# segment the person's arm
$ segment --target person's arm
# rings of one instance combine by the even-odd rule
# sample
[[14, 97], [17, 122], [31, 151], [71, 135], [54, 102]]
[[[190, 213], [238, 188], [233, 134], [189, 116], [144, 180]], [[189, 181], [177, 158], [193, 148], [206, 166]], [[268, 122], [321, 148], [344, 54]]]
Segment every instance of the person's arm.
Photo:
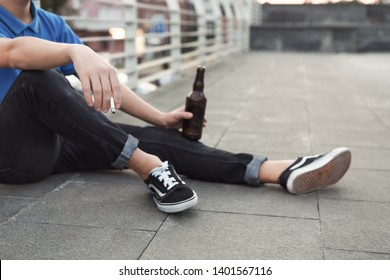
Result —
[[25, 70], [40, 70], [49, 69], [72, 62], [70, 55], [70, 46], [66, 44], [59, 44], [30, 37], [21, 37], [13, 39], [0, 38], [0, 67], [5, 68], [15, 68]]
[[188, 119], [192, 118], [192, 113], [186, 112], [184, 111], [184, 107], [179, 108], [170, 112], [162, 112], [145, 101], [137, 95], [130, 89], [126, 85], [121, 85], [122, 99], [121, 111], [131, 115], [144, 121], [159, 127], [172, 128], [181, 128], [183, 119]]
[[110, 97], [113, 95], [117, 109], [121, 106], [121, 89], [117, 74], [116, 69], [106, 62], [97, 54], [88, 47], [83, 45], [75, 44], [56, 43], [31, 37], [21, 37], [13, 39], [0, 38], [0, 68], [14, 68], [24, 70], [44, 70], [53, 68], [67, 64], [73, 63], [76, 71], [80, 79], [85, 99], [89, 106], [93, 106], [91, 91], [94, 95], [94, 105], [97, 110], [109, 111], [110, 106]]

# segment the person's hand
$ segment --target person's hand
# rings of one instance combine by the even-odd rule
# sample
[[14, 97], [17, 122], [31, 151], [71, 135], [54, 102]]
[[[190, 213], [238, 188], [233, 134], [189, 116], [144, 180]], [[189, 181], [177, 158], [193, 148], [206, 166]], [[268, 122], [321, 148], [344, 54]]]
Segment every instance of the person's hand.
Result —
[[[110, 98], [114, 96], [115, 107], [119, 110], [121, 103], [121, 91], [116, 69], [88, 47], [83, 45], [74, 45], [71, 53], [71, 57], [76, 71], [80, 79], [85, 99], [89, 107], [94, 106], [97, 111], [101, 111], [108, 112], [110, 105]], [[92, 100], [92, 92], [93, 94], [94, 100]]]
[[[185, 111], [185, 107], [183, 106], [172, 111], [167, 113], [163, 113], [161, 121], [162, 125], [160, 126], [167, 128], [175, 128], [177, 129], [182, 128], [184, 118], [185, 119], [191, 119], [193, 116], [193, 114]], [[203, 127], [205, 127], [207, 122], [207, 118], [204, 118], [203, 125]]]

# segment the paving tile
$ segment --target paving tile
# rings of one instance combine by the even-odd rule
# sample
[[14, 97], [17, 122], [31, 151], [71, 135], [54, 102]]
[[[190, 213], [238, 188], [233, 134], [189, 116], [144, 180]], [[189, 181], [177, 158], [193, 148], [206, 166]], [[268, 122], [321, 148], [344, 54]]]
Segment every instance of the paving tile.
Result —
[[386, 149], [380, 148], [382, 149], [370, 148], [362, 148], [352, 147], [351, 150], [353, 159], [352, 163], [352, 167], [355, 168], [371, 170], [390, 170], [390, 149]]
[[[390, 82], [385, 73], [390, 71], [389, 55], [361, 55], [341, 54], [335, 55], [268, 53], [257, 52], [235, 57], [208, 69], [206, 76], [207, 113], [210, 121], [202, 139], [207, 144], [235, 152], [246, 152], [269, 156], [270, 159], [284, 159], [327, 152], [337, 146], [347, 146], [352, 148], [352, 166], [346, 176], [334, 187], [303, 196], [292, 196], [279, 187], [269, 185], [259, 188], [245, 186], [189, 181], [199, 195], [199, 203], [193, 210], [175, 215], [167, 215], [158, 211], [143, 183], [131, 172], [93, 172], [55, 176], [37, 184], [18, 186], [0, 185], [0, 258], [71, 259], [86, 258], [119, 259], [137, 259], [146, 248], [143, 259], [324, 259], [389, 259], [390, 252], [388, 215], [390, 198], [387, 190], [390, 168], [390, 113], [389, 92]], [[182, 105], [192, 86], [195, 72], [191, 69], [185, 78], [143, 98], [165, 112]], [[146, 124], [119, 112], [114, 115], [108, 114], [109, 119], [140, 125]], [[320, 213], [317, 208], [318, 198]]]
[[196, 192], [200, 201], [194, 209], [204, 211], [211, 211], [235, 213], [257, 214], [274, 216], [307, 218], [318, 219], [317, 198], [316, 193], [312, 193], [304, 195], [298, 196], [290, 194], [279, 186], [273, 185], [265, 185], [261, 187], [254, 187], [243, 185], [235, 185], [199, 182], [200, 181], [192, 181], [191, 186]]
[[[390, 149], [369, 148], [357, 147], [351, 146], [350, 148], [352, 155], [351, 168], [356, 169], [386, 171], [390, 171]], [[336, 147], [334, 145], [330, 146], [320, 145], [313, 145], [313, 151], [329, 151]], [[349, 147], [348, 143], [344, 143], [346, 144], [342, 146]]]
[[206, 115], [207, 117], [208, 112], [226, 113], [230, 113], [233, 114], [237, 113], [238, 108], [240, 108], [245, 104], [245, 100], [227, 99], [223, 99], [222, 101], [218, 100], [214, 102], [212, 100], [207, 102]]
[[339, 250], [325, 249], [325, 259], [330, 260], [390, 260], [390, 254], [381, 254], [366, 252], [359, 252], [353, 251]]
[[306, 134], [292, 134], [260, 133], [262, 132], [254, 133], [249, 133], [227, 132], [218, 145], [218, 148], [236, 152], [244, 152], [256, 154], [261, 154], [265, 155], [276, 152], [281, 153], [307, 154], [311, 154], [311, 146], [309, 136]]
[[337, 118], [331, 118], [325, 117], [319, 118], [313, 119], [315, 118], [310, 118], [310, 127], [315, 131], [319, 131], [323, 130], [328, 131], [333, 131], [337, 130], [342, 131], [357, 131], [359, 132], [364, 131], [369, 132], [376, 131], [380, 131], [384, 132], [388, 131], [388, 127], [373, 117], [367, 118], [360, 118], [356, 119], [350, 116], [342, 118], [341, 117]]
[[[349, 95], [340, 94], [336, 96], [328, 96], [325, 98], [322, 96], [314, 101], [309, 101], [309, 112], [311, 120], [319, 120], [323, 119], [334, 120], [338, 119], [345, 120], [349, 119], [354, 120], [370, 120], [375, 121], [375, 116], [371, 110], [367, 106], [359, 104], [351, 104], [349, 100], [350, 100]], [[359, 98], [359, 102], [361, 102]]]
[[382, 171], [358, 169], [351, 169], [337, 185], [337, 187], [324, 189], [318, 193], [321, 198], [349, 200], [354, 200], [378, 202], [390, 202], [390, 193], [387, 188], [388, 184], [390, 181], [390, 171]]
[[388, 214], [390, 210], [390, 203], [381, 203], [350, 201], [324, 199], [320, 198], [319, 204], [322, 230], [325, 248], [332, 249], [337, 249], [357, 251], [365, 251], [375, 253], [379, 253], [390, 254], [390, 226]]
[[321, 129], [312, 129], [312, 139], [313, 145], [324, 145], [343, 146], [347, 144], [351, 147], [374, 148], [383, 148], [390, 149], [390, 131], [373, 131], [369, 133], [366, 131], [350, 131], [346, 130], [342, 131], [332, 131]]
[[27, 211], [21, 211], [16, 218], [17, 221], [26, 222], [74, 225], [83, 226], [112, 227], [119, 228], [127, 228], [145, 230], [157, 230], [166, 215], [158, 210], [155, 205], [149, 192], [144, 185], [135, 175], [124, 172], [111, 172], [101, 173], [88, 173], [82, 174], [76, 179], [69, 181], [60, 188], [48, 194], [43, 198], [39, 200]]
[[[262, 104], [261, 100], [257, 100], [250, 99], [247, 105], [240, 111], [239, 118], [250, 119], [254, 121], [258, 120], [260, 121], [264, 119], [269, 121], [290, 123], [293, 122], [308, 122], [308, 117], [304, 102], [300, 101], [291, 101], [289, 109], [286, 104], [284, 108], [279, 105], [277, 105], [277, 101], [269, 101], [267, 100], [266, 104]], [[280, 98], [282, 99], [285, 97], [281, 96]]]
[[69, 178], [75, 174], [73, 173], [62, 174], [54, 175], [42, 181], [36, 183], [28, 184], [13, 185], [5, 184], [0, 184], [0, 196], [23, 197], [28, 197], [37, 198], [51, 191], [63, 183]]
[[88, 259], [94, 260], [101, 259], [106, 260], [115, 259], [119, 260], [128, 259], [138, 259], [154, 235], [154, 232], [136, 231], [113, 228], [103, 228], [61, 225], [45, 224], [23, 223], [7, 223], [0, 225], [0, 259], [4, 260], [57, 259], [77, 259], [81, 260]]
[[24, 207], [35, 201], [34, 199], [28, 198], [24, 198], [4, 197], [0, 197], [0, 222], [6, 221], [8, 219], [17, 213]]
[[382, 123], [390, 130], [390, 115], [380, 115], [379, 117]]
[[323, 254], [318, 220], [282, 218], [251, 215], [233, 214], [192, 211], [177, 215], [170, 215], [140, 259], [260, 259], [323, 259]]
[[213, 132], [213, 129], [209, 129], [209, 125], [217, 125], [225, 127], [228, 127], [231, 123], [235, 117], [235, 115], [230, 112], [223, 110], [211, 110], [206, 112], [207, 124], [205, 131], [206, 130], [210, 130], [208, 131]]
[[384, 94], [377, 93], [376, 95], [370, 95], [364, 96], [364, 98], [366, 102], [368, 107], [371, 108], [376, 111], [377, 110], [389, 110], [390, 108], [390, 101], [388, 98], [388, 88], [386, 87]]
[[253, 118], [251, 119], [247, 119], [239, 118], [234, 121], [229, 128], [229, 132], [243, 132], [250, 133], [254, 132], [259, 133], [264, 133], [287, 134], [305, 134], [309, 135], [309, 127], [308, 123], [304, 122], [292, 122], [291, 120], [288, 122], [278, 119], [274, 119], [271, 117], [262, 117], [258, 119]]
[[227, 128], [226, 126], [217, 124], [208, 124], [206, 128], [203, 129], [202, 136], [200, 140], [200, 141], [206, 145], [213, 147], [217, 146], [221, 139]]

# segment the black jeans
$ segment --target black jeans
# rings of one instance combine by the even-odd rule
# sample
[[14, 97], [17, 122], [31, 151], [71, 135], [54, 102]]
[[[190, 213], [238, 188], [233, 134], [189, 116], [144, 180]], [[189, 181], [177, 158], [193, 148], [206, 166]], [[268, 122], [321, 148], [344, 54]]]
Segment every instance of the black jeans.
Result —
[[191, 141], [181, 137], [180, 132], [174, 129], [165, 129], [154, 127], [141, 127], [124, 124], [116, 124], [107, 119], [105, 115], [87, 106], [82, 96], [72, 88], [63, 75], [54, 70], [45, 71], [23, 71], [16, 80], [0, 106], [0, 183], [28, 183], [40, 180], [57, 173], [87, 170], [121, 169], [126, 168], [127, 162], [137, 147], [148, 153], [153, 154], [173, 164], [179, 173], [194, 179], [216, 182], [258, 184], [258, 174], [262, 163], [266, 158], [243, 153], [236, 154], [209, 147], [197, 141]]

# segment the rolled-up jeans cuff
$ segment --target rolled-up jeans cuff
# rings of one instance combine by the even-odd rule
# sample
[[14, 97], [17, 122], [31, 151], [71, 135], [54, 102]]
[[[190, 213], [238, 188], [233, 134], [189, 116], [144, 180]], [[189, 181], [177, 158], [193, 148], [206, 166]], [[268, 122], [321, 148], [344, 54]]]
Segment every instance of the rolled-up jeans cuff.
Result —
[[134, 138], [130, 134], [120, 154], [116, 160], [116, 161], [111, 164], [114, 168], [121, 170], [127, 168], [129, 159], [137, 148], [139, 143], [138, 139]]
[[261, 183], [258, 178], [259, 178], [259, 174], [260, 168], [264, 161], [268, 160], [267, 159], [266, 157], [258, 156], [253, 156], [253, 158], [249, 164], [247, 166], [245, 174], [244, 181], [250, 185], [254, 186], [258, 186], [262, 184]]

